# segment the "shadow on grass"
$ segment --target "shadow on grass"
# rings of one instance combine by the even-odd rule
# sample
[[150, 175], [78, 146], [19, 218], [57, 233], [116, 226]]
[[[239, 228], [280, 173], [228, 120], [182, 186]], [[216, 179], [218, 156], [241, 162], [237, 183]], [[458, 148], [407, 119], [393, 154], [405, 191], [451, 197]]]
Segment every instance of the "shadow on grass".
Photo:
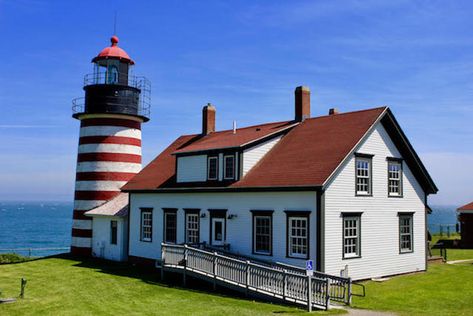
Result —
[[[187, 276], [186, 287], [181, 286], [183, 278], [181, 274], [166, 271], [164, 280], [160, 280], [160, 270], [156, 268], [145, 267], [133, 265], [129, 263], [110, 261], [102, 259], [92, 258], [81, 258], [73, 256], [69, 254], [63, 254], [50, 257], [79, 261], [73, 266], [84, 268], [97, 270], [99, 272], [124, 277], [138, 279], [148, 284], [177, 289], [202, 294], [206, 294], [222, 298], [233, 298], [269, 304], [274, 304], [275, 307], [279, 306], [281, 307], [286, 306], [277, 302], [271, 302], [258, 297], [251, 296], [251, 299], [241, 292], [220, 286], [214, 291], [212, 284], [203, 280]], [[299, 305], [286, 304], [300, 309], [296, 310], [276, 310], [272, 312], [277, 314], [286, 313], [306, 313]]]

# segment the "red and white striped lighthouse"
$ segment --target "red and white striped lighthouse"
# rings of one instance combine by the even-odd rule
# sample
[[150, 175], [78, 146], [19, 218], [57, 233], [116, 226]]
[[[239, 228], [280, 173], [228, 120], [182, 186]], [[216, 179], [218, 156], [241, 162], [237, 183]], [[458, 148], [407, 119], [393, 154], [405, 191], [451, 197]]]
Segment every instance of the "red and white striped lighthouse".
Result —
[[111, 39], [111, 46], [104, 49], [92, 60], [94, 67], [93, 73], [86, 75], [84, 79], [85, 98], [78, 98], [73, 101], [73, 117], [81, 121], [77, 161], [72, 232], [71, 253], [79, 255], [91, 255], [92, 239], [92, 218], [84, 215], [85, 212], [102, 204], [116, 197], [120, 192], [120, 188], [137, 173], [141, 170], [141, 124], [149, 120], [150, 98], [150, 82], [145, 78], [130, 75], [130, 71], [134, 63], [125, 51], [118, 47], [118, 38], [114, 35]]

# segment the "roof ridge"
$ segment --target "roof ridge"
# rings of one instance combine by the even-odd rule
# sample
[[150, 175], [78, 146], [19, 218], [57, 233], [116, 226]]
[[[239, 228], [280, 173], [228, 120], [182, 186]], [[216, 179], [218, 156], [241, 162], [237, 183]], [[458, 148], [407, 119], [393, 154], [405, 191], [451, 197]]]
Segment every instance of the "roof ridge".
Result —
[[305, 120], [311, 120], [328, 117], [334, 117], [352, 114], [364, 112], [373, 111], [383, 109], [383, 110], [389, 108], [389, 106], [385, 105], [386, 106], [381, 106], [373, 108], [358, 110], [347, 112], [343, 112], [335, 114], [330, 115], [330, 114], [313, 117], [308, 118]]

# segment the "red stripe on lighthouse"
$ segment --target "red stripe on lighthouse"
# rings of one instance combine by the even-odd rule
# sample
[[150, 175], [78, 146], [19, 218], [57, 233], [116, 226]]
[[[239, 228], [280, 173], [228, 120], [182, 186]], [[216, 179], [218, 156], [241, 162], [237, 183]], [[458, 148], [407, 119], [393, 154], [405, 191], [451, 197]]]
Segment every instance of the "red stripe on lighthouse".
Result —
[[90, 257], [92, 253], [92, 249], [88, 247], [81, 247], [71, 246], [71, 254], [79, 256], [85, 256]]
[[117, 172], [80, 172], [76, 173], [76, 181], [89, 181], [94, 180], [115, 181], [127, 181], [131, 179], [137, 173]]
[[73, 228], [72, 231], [72, 237], [80, 237], [91, 238], [92, 236], [92, 230], [90, 229], [79, 229]]
[[84, 153], [78, 154], [77, 162], [94, 161], [101, 161], [120, 162], [141, 163], [141, 155], [130, 154], [118, 153], [102, 153]]
[[88, 211], [86, 210], [74, 210], [73, 213], [73, 219], [80, 220], [92, 220], [92, 218], [85, 215], [83, 214]]
[[136, 121], [123, 119], [109, 118], [93, 118], [91, 119], [85, 119], [81, 121], [81, 127], [96, 126], [117, 126], [133, 128], [137, 129], [141, 129], [141, 123]]
[[106, 201], [111, 199], [116, 196], [121, 192], [119, 191], [75, 191], [75, 195], [74, 199], [77, 200], [102, 200]]
[[141, 139], [129, 137], [119, 136], [84, 136], [79, 138], [79, 145], [86, 144], [119, 144], [128, 145], [141, 146]]

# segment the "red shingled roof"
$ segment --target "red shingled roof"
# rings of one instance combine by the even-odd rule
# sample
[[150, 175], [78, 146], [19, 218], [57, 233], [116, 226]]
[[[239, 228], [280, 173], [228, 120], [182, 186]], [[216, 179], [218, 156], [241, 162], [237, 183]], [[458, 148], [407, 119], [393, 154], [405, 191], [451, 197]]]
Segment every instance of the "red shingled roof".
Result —
[[[237, 188], [252, 187], [274, 187], [321, 186], [361, 139], [387, 108], [383, 107], [373, 109], [307, 119], [289, 131], [275, 147], [241, 180], [230, 184], [222, 184], [222, 186]], [[217, 132], [206, 136], [194, 135], [181, 136], [121, 189], [128, 191], [139, 190], [149, 190], [169, 188], [179, 188], [205, 186], [205, 184], [176, 183], [175, 176], [176, 153], [209, 149], [240, 146], [291, 126], [293, 122], [280, 122], [239, 129], [235, 135], [231, 131]], [[254, 137], [261, 132], [262, 137]], [[234, 138], [238, 133], [243, 135]]]
[[200, 138], [188, 145], [174, 152], [175, 154], [216, 149], [239, 147], [269, 136], [272, 134], [280, 132], [295, 125], [295, 121], [286, 121], [284, 122], [280, 122], [270, 123], [237, 129], [237, 133], [233, 133], [233, 130], [229, 130], [211, 133], [210, 134]]
[[457, 209], [459, 211], [468, 211], [466, 210], [471, 211], [469, 210], [473, 211], [473, 202], [470, 203], [462, 206]]

